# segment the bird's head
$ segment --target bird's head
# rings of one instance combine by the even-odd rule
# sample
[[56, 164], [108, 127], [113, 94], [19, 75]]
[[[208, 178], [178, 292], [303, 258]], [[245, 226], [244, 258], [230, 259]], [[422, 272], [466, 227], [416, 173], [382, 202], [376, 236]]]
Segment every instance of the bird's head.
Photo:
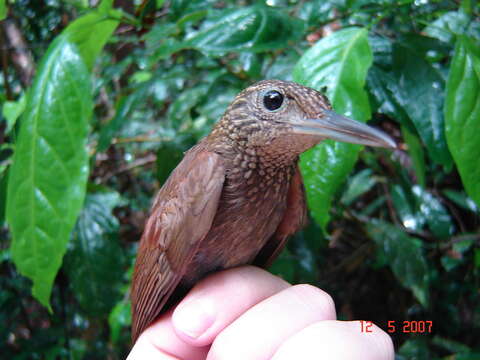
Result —
[[247, 88], [240, 93], [229, 106], [224, 116], [214, 130], [214, 134], [219, 132], [244, 146], [267, 149], [279, 148], [296, 156], [324, 139], [331, 139], [344, 142], [391, 148], [396, 148], [395, 142], [386, 134], [369, 126], [340, 115], [332, 111], [330, 103], [324, 95], [313, 89], [291, 82], [276, 80], [263, 80]]

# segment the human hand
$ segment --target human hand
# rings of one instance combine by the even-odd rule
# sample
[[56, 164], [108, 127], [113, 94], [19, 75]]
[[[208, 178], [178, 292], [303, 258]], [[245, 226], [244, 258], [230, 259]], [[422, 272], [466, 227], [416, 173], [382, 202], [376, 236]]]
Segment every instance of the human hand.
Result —
[[288, 360], [295, 359], [333, 359], [337, 360], [356, 359], [381, 360], [394, 359], [394, 352], [391, 338], [382, 330], [374, 325], [371, 332], [362, 332], [360, 321], [337, 321], [335, 307], [332, 299], [326, 292], [309, 285], [291, 285], [280, 278], [256, 267], [246, 266], [223, 271], [212, 275], [198, 283], [177, 306], [163, 315], [140, 336], [126, 360], [154, 359], [217, 360], [256, 359]]

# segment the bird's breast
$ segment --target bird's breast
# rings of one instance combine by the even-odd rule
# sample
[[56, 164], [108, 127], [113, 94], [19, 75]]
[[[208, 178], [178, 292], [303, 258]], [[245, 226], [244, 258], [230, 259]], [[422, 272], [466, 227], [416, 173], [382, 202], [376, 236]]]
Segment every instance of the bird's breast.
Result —
[[216, 215], [213, 221], [212, 227], [201, 244], [193, 260], [193, 270], [188, 272], [187, 283], [194, 283], [210, 272], [241, 265], [251, 263], [267, 241], [274, 233], [282, 219], [286, 209], [287, 195], [291, 179], [295, 170], [294, 166], [281, 166], [271, 167], [265, 166], [252, 155], [246, 154], [240, 158], [234, 159], [227, 171], [226, 179]]

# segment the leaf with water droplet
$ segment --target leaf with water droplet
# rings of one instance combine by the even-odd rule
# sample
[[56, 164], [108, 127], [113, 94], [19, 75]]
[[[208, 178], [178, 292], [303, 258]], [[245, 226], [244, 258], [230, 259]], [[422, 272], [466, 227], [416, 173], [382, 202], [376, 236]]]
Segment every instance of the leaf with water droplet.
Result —
[[453, 234], [455, 229], [451, 218], [447, 211], [438, 198], [418, 185], [416, 185], [411, 189], [416, 198], [418, 209], [423, 216], [429, 228], [436, 237], [442, 239], [446, 238]]
[[421, 186], [416, 185], [411, 188], [404, 188], [399, 185], [395, 185], [391, 187], [392, 201], [399, 217], [405, 227], [410, 230], [415, 231], [421, 231], [426, 224], [436, 237], [441, 239], [446, 238], [454, 232], [454, 229], [450, 215], [437, 197], [425, 190]]
[[416, 204], [415, 199], [411, 192], [404, 191], [404, 188], [397, 184], [391, 187], [391, 195], [393, 204], [401, 221], [403, 226], [408, 229], [413, 231], [417, 231], [421, 230], [425, 223], [425, 219], [423, 215], [416, 209]]

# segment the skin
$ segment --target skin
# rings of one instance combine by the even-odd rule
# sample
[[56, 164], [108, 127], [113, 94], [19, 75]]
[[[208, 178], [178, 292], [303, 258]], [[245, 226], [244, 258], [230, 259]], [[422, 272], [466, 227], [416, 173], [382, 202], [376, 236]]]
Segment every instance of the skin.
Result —
[[127, 360], [148, 359], [228, 360], [245, 359], [266, 360], [311, 359], [313, 353], [316, 359], [326, 359], [345, 360], [349, 359], [394, 360], [394, 351], [391, 339], [381, 328], [373, 326], [371, 333], [362, 332], [359, 321], [336, 321], [335, 305], [330, 295], [318, 288], [308, 285], [291, 285], [280, 278], [253, 266], [244, 266], [216, 273], [199, 282], [177, 306], [163, 315], [142, 333], [129, 355]]

